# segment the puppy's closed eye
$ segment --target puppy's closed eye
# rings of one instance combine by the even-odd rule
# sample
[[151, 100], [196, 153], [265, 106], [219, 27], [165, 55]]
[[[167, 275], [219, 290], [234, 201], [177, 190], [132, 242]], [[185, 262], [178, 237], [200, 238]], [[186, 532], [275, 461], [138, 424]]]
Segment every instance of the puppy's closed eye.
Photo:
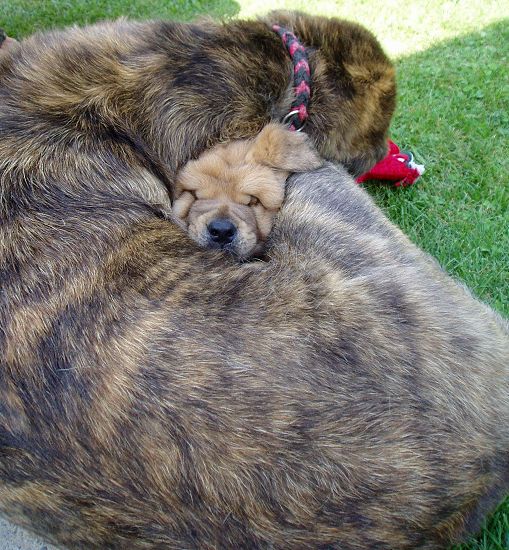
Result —
[[195, 201], [196, 197], [195, 193], [191, 191], [184, 191], [173, 203], [172, 209], [174, 213], [178, 218], [185, 219], [189, 213], [190, 208]]

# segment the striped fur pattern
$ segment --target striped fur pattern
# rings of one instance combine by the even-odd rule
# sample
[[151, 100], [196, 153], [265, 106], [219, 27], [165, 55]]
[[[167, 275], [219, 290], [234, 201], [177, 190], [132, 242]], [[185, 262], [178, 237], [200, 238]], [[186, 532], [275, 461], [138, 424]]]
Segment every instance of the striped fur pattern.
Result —
[[[278, 122], [289, 113], [294, 96], [292, 62], [281, 39], [270, 27], [278, 22], [297, 34], [309, 49], [309, 62], [313, 77], [313, 101], [309, 108], [306, 132], [324, 158], [347, 164], [354, 176], [364, 173], [386, 154], [387, 132], [395, 104], [395, 74], [393, 66], [372, 34], [354, 22], [275, 11], [264, 20], [222, 23], [184, 24], [166, 21], [137, 23], [122, 21], [37, 35], [24, 41], [22, 49], [17, 48], [5, 59], [0, 58], [0, 72], [5, 74], [5, 102], [17, 97], [28, 110], [40, 111], [43, 116], [32, 130], [52, 139], [47, 128], [75, 125], [87, 143], [94, 140], [89, 135], [100, 136], [103, 143], [114, 142], [161, 180], [171, 180], [177, 170], [208, 147], [219, 142], [253, 137], [270, 121]], [[75, 138], [67, 131], [53, 140], [64, 151]]]
[[[234, 22], [231, 27], [119, 22], [33, 37], [0, 62], [0, 511], [62, 547], [84, 549], [163, 549], [370, 550], [439, 549], [471, 532], [509, 488], [508, 324], [451, 279], [393, 226], [344, 170], [330, 166], [290, 178], [285, 201], [267, 245], [267, 260], [240, 264], [220, 252], [201, 249], [173, 222], [166, 183], [177, 165], [213, 140], [257, 131], [270, 112], [255, 113], [272, 92], [261, 93], [258, 101], [214, 102], [226, 90], [253, 90], [260, 70], [284, 96], [289, 84], [277, 68], [288, 61], [274, 32], [257, 22]], [[249, 37], [264, 53], [264, 65], [241, 74], [236, 56], [224, 57], [235, 45], [231, 32], [253, 28]], [[231, 80], [216, 79], [217, 97], [196, 92], [201, 82], [210, 84], [210, 62], [219, 75], [226, 63], [233, 64]], [[310, 18], [306, 43], [313, 44], [318, 19]], [[328, 101], [326, 92], [316, 91], [315, 106]], [[323, 64], [316, 77], [327, 82], [327, 68]], [[219, 49], [200, 48], [211, 40]]]

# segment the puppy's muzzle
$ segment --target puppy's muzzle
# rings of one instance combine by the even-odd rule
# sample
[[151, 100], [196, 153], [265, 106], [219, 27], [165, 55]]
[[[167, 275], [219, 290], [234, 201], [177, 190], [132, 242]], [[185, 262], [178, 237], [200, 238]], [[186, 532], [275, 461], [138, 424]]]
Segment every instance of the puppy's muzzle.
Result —
[[230, 220], [222, 218], [214, 220], [208, 224], [207, 228], [209, 235], [209, 242], [215, 247], [223, 248], [232, 243], [237, 233], [237, 228]]

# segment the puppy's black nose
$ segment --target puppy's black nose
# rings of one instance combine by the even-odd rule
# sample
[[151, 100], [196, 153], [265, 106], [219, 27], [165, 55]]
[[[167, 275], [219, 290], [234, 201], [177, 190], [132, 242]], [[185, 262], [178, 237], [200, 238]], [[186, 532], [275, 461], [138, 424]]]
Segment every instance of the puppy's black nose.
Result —
[[236, 227], [231, 221], [227, 219], [223, 219], [219, 218], [210, 222], [207, 228], [210, 235], [211, 240], [221, 246], [231, 243], [234, 238], [237, 231]]

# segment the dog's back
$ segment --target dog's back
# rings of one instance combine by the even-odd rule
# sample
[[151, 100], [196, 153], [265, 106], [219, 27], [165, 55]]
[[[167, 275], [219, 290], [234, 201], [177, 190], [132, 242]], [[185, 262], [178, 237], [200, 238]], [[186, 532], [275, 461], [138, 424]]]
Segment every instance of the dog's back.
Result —
[[508, 437], [507, 328], [504, 322], [445, 276], [388, 223], [344, 174], [328, 170], [295, 178], [272, 241], [270, 262], [239, 266], [196, 247], [172, 225], [135, 206], [110, 202], [101, 211], [79, 202], [51, 212], [35, 206], [2, 228], [2, 304], [0, 503], [5, 514], [69, 547], [261, 548], [440, 548], [470, 527], [467, 519], [482, 513], [508, 490]]

